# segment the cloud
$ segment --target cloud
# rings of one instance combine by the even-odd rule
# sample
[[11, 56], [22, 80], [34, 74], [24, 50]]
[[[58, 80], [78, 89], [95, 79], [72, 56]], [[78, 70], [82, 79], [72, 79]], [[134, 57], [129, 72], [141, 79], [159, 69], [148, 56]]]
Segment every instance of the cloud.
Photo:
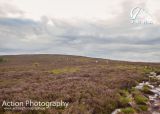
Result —
[[6, 3], [1, 2], [3, 3], [0, 2], [0, 18], [9, 17], [22, 17], [24, 14], [24, 12], [10, 4]]
[[[9, 10], [5, 12], [1, 9], [5, 9], [4, 7], [0, 7], [0, 50], [0, 54], [18, 54], [35, 53], [68, 54], [77, 55], [106, 58], [122, 60], [141, 61], [149, 61], [160, 62], [160, 37], [160, 26], [157, 24], [149, 25], [131, 24], [130, 19], [130, 10], [137, 5], [143, 7], [147, 6], [145, 2], [140, 2], [130, 3], [125, 1], [121, 3], [121, 11], [114, 15], [114, 18], [109, 20], [102, 19], [96, 20], [90, 20], [70, 18], [58, 18], [45, 16], [41, 16], [39, 20], [37, 21], [31, 18], [20, 17], [12, 18], [6, 15], [10, 14], [14, 15], [16, 13], [20, 14], [24, 11], [19, 11]], [[9, 6], [12, 10], [13, 8]]]

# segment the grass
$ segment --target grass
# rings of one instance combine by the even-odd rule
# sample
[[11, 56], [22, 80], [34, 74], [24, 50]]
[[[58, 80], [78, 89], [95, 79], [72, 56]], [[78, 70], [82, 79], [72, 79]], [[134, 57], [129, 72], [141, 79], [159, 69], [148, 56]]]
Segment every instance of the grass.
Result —
[[123, 114], [134, 114], [136, 112], [135, 109], [131, 108], [132, 107], [129, 107], [121, 109], [121, 112], [123, 112]]
[[119, 93], [121, 96], [127, 97], [129, 94], [127, 90], [120, 90]]
[[148, 74], [153, 71], [153, 68], [151, 67], [145, 66], [144, 69], [143, 69], [145, 74]]
[[129, 102], [132, 100], [127, 96], [120, 96], [119, 101], [119, 107], [125, 107], [129, 105]]
[[138, 111], [148, 111], [148, 106], [146, 105], [138, 105]]
[[146, 94], [152, 94], [154, 93], [149, 90], [152, 88], [148, 87], [150, 86], [144, 85], [142, 89], [142, 92]]
[[5, 62], [8, 60], [2, 57], [0, 57], [0, 63]]
[[159, 80], [158, 79], [154, 77], [150, 77], [149, 80], [151, 82], [158, 82]]
[[149, 74], [151, 72], [157, 72], [155, 73], [160, 72], [160, 67], [158, 66], [159, 67], [151, 66], [146, 66], [138, 68], [140, 69], [142, 73], [147, 74]]
[[[145, 89], [143, 89], [143, 93], [139, 90], [137, 90], [133, 88], [128, 92], [129, 91], [124, 90], [120, 90], [119, 95], [120, 93], [119, 104], [119, 108], [121, 108], [121, 112], [118, 114], [133, 114], [137, 111], [140, 112], [144, 111], [148, 111], [148, 106], [146, 105], [148, 101], [148, 100], [149, 99], [144, 96], [143, 95], [144, 91], [146, 93], [144, 94], [149, 93], [150, 86], [149, 88], [146, 84], [143, 88]], [[134, 102], [136, 103], [133, 109], [133, 107], [128, 107], [130, 106], [129, 102]], [[132, 95], [134, 99], [130, 98], [129, 95]]]
[[71, 67], [66, 67], [64, 68], [54, 69], [50, 72], [53, 74], [57, 74], [55, 75], [62, 74], [73, 73], [79, 71], [79, 68]]
[[146, 96], [140, 95], [138, 95], [134, 97], [136, 103], [141, 105], [142, 104], [143, 105], [147, 103], [148, 102], [148, 98], [144, 97]]

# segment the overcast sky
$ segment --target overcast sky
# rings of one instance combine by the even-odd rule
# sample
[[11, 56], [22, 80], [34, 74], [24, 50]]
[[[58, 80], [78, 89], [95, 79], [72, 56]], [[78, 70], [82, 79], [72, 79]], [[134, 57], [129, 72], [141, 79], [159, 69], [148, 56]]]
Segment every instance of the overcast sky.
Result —
[[[160, 62], [160, 13], [160, 0], [0, 0], [0, 55], [21, 54], [37, 54], [41, 53], [50, 54], [65, 54], [86, 56], [102, 58], [115, 59], [120, 60], [139, 61]], [[136, 19], [142, 21], [146, 20], [152, 22], [147, 24], [141, 23], [131, 23], [131, 15], [139, 10], [141, 12], [137, 15]]]

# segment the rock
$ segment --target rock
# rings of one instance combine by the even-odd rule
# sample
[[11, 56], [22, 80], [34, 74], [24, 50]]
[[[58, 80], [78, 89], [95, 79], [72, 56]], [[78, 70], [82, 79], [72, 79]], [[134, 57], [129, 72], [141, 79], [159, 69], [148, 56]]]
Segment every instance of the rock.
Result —
[[149, 78], [156, 78], [156, 76], [149, 76]]
[[154, 86], [149, 84], [148, 86], [153, 89], [154, 87]]
[[146, 85], [147, 85], [151, 84], [148, 82], [143, 83]]
[[156, 76], [156, 73], [154, 72], [150, 72], [151, 77], [152, 76]]
[[156, 111], [152, 112], [152, 114], [160, 114], [159, 112], [154, 112]]
[[160, 93], [159, 89], [155, 88], [157, 89], [151, 89], [150, 91], [158, 95], [160, 95]]
[[160, 92], [160, 88], [156, 88], [156, 90]]
[[134, 88], [141, 90], [143, 87], [144, 86], [139, 85]]
[[154, 110], [155, 109], [156, 110], [160, 109], [160, 104], [156, 103], [153, 105]]
[[148, 82], [141, 82], [143, 83], [139, 83], [139, 85], [138, 85], [134, 88], [141, 90], [142, 89], [144, 85], [146, 85], [153, 89], [155, 87]]
[[157, 96], [149, 96], [149, 100], [153, 102], [156, 100]]
[[122, 109], [116, 109], [110, 114], [117, 114], [122, 111], [120, 110]]
[[149, 97], [149, 102], [148, 106], [149, 104], [149, 109], [151, 113], [152, 114], [160, 114], [160, 86], [158, 82], [160, 82], [157, 80], [160, 80], [160, 74], [156, 74], [155, 72], [151, 72], [148, 76], [149, 78], [153, 78], [156, 80], [153, 82], [149, 82], [151, 83], [147, 82], [139, 83], [139, 85], [138, 85], [134, 88], [142, 90], [144, 85], [148, 85], [146, 86], [150, 87], [150, 91], [153, 92], [153, 95], [149, 94], [151, 95], [147, 94], [148, 99]]
[[142, 83], [138, 83], [140, 84], [135, 87], [135, 88], [141, 90], [145, 84], [143, 81]]
[[158, 78], [156, 79], [160, 80], [160, 75], [159, 75], [155, 77]]

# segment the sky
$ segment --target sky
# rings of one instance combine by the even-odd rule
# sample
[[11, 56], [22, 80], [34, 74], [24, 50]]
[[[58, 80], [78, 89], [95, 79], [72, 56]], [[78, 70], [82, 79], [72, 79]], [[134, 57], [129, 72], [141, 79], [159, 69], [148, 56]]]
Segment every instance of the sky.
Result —
[[131, 61], [152, 62], [160, 62], [160, 13], [160, 1], [158, 0], [0, 0], [0, 55], [32, 54], [59, 54], [76, 55], [93, 57], [110, 59]]

